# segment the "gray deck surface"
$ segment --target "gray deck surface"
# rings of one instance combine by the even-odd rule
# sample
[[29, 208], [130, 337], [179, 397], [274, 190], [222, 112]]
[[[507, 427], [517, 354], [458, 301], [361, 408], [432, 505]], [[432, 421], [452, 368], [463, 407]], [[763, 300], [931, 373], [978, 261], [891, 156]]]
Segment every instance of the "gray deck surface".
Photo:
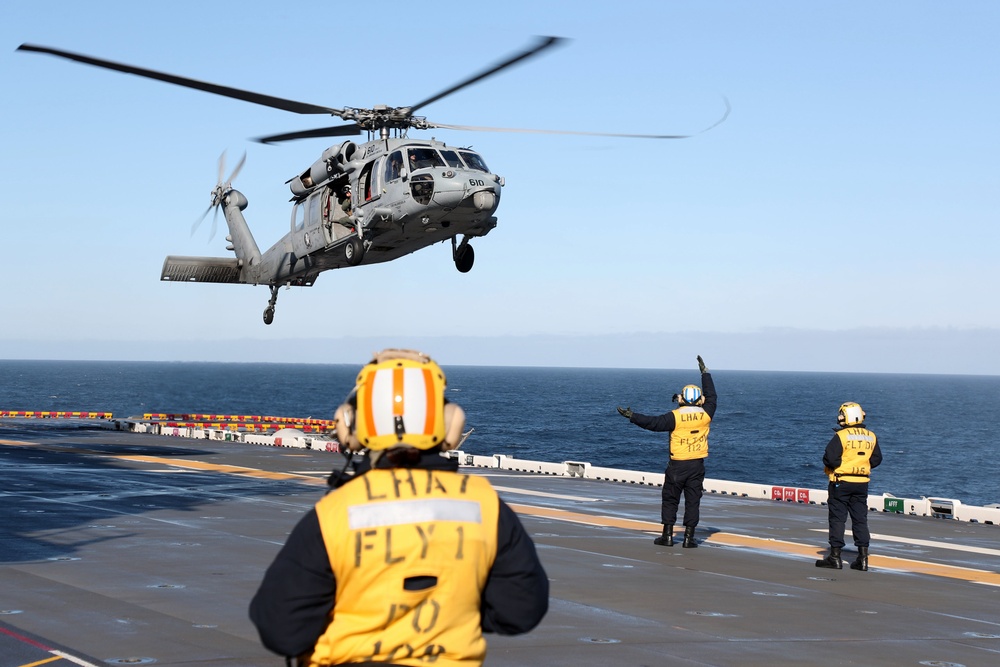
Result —
[[[489, 637], [488, 666], [543, 665], [999, 665], [1000, 657], [1000, 527], [933, 518], [871, 514], [872, 554], [870, 572], [821, 570], [812, 564], [825, 550], [826, 507], [705, 495], [697, 549], [656, 547], [651, 539], [658, 530], [659, 488], [466, 468], [488, 476], [533, 535], [551, 581], [551, 610], [539, 628], [523, 637]], [[0, 666], [137, 664], [278, 667], [285, 661], [261, 648], [246, 607], [264, 571], [297, 519], [325, 492], [324, 476], [343, 459], [330, 453], [163, 437], [11, 420], [0, 423], [0, 496], [4, 512], [0, 537]]]

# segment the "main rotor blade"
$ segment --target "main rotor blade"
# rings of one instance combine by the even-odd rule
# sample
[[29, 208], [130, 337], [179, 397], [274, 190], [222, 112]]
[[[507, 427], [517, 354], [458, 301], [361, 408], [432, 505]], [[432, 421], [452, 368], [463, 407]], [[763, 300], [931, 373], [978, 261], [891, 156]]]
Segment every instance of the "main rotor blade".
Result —
[[504, 69], [530, 57], [565, 40], [559, 37], [549, 36], [540, 38], [533, 47], [506, 60], [452, 87], [414, 105], [408, 107], [407, 111], [410, 116], [417, 110], [459, 90], [475, 83]]
[[307, 130], [293, 132], [257, 138], [253, 140], [261, 143], [268, 144], [299, 139], [310, 138], [345, 136], [352, 136], [361, 134], [362, 130], [357, 124], [353, 123], [352, 124]]
[[103, 68], [153, 79], [177, 85], [270, 107], [301, 114], [326, 114], [342, 116], [344, 110], [304, 103], [242, 90], [119, 63], [47, 47], [29, 44], [22, 44], [16, 50], [48, 54]]
[[723, 123], [728, 117], [731, 111], [731, 106], [727, 98], [724, 98], [726, 109], [722, 117], [711, 125], [695, 133], [682, 135], [662, 135], [594, 132], [581, 131], [534, 129], [485, 127], [477, 126], [452, 125], [436, 123], [428, 124], [432, 127], [446, 129], [497, 132], [551, 134], [598, 136], [622, 138], [659, 139], [679, 139], [688, 138], [705, 133]]
[[679, 139], [688, 138], [695, 135], [663, 135], [641, 134], [613, 133], [561, 130], [517, 128], [506, 128], [441, 124], [433, 124], [434, 127], [446, 129], [488, 132], [529, 133], [540, 134], [551, 134], [597, 136], [624, 138], [663, 139]]

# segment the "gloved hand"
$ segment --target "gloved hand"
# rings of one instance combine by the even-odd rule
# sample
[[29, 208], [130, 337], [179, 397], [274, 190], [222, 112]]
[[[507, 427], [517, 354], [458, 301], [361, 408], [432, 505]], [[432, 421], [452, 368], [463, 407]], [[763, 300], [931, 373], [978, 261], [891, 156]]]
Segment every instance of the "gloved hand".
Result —
[[628, 419], [631, 419], [633, 412], [629, 406], [628, 408], [616, 407], [619, 414]]
[[697, 358], [700, 373], [704, 374], [704, 373], [708, 372], [708, 370], [700, 354]]

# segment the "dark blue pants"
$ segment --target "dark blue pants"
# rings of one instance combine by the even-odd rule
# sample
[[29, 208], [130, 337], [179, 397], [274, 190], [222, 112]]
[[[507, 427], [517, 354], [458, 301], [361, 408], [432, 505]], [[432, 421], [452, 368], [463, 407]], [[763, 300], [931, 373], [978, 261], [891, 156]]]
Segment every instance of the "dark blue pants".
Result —
[[700, 515], [700, 501], [703, 494], [703, 483], [705, 476], [704, 458], [692, 460], [671, 460], [666, 468], [664, 484], [662, 489], [661, 522], [666, 525], [675, 525], [681, 494], [683, 493], [685, 502], [683, 525], [692, 528], [698, 526]]
[[851, 518], [852, 530], [855, 546], [862, 547], [868, 547], [870, 543], [870, 534], [867, 523], [867, 507], [868, 483], [846, 482], [829, 482], [828, 492], [829, 542], [831, 547], [839, 548], [845, 546], [844, 538], [847, 516]]

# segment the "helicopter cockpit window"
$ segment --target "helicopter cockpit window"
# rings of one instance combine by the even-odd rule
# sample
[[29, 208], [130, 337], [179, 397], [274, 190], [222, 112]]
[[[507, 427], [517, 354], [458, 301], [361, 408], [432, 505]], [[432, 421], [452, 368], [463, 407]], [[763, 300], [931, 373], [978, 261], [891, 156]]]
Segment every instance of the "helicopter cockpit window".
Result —
[[451, 150], [442, 150], [441, 154], [448, 166], [454, 168], [464, 168], [464, 165], [456, 152]]
[[431, 167], [443, 167], [444, 163], [437, 151], [429, 148], [410, 148], [408, 150], [410, 171]]
[[387, 182], [396, 180], [401, 177], [403, 160], [401, 151], [394, 151], [387, 159], [384, 180]]
[[482, 158], [476, 153], [466, 151], [462, 151], [461, 155], [465, 161], [469, 168], [485, 172], [490, 173], [488, 168]]

